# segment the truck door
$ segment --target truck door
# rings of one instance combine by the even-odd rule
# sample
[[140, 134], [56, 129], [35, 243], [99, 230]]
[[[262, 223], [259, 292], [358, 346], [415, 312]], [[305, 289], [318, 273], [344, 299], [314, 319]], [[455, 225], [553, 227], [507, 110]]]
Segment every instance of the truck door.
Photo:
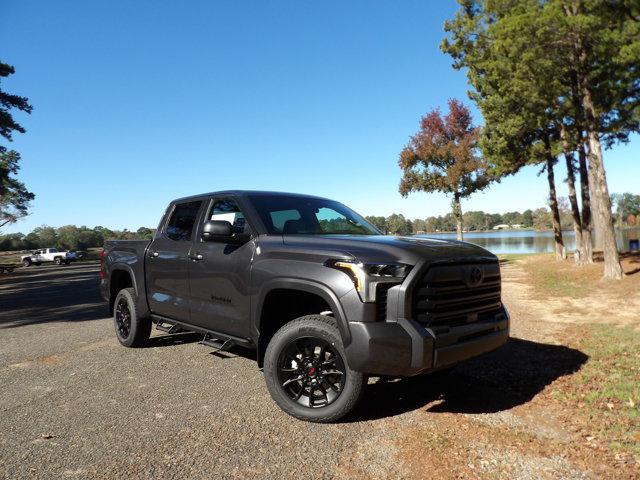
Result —
[[[204, 241], [200, 238], [195, 238], [189, 264], [189, 272], [191, 299], [191, 323], [219, 332], [245, 338], [249, 336], [249, 326], [250, 310], [249, 293], [250, 271], [255, 244], [252, 239], [241, 245], [234, 245], [212, 241]], [[216, 197], [210, 201], [198, 229], [198, 237], [205, 221], [214, 220], [226, 220], [232, 224], [234, 233], [251, 233], [251, 229], [236, 200], [231, 197]]]
[[151, 311], [156, 314], [180, 321], [189, 322], [189, 290], [188, 271], [189, 261], [188, 256], [193, 242], [194, 230], [203, 201], [199, 200], [175, 204], [147, 250], [145, 274], [148, 299]]

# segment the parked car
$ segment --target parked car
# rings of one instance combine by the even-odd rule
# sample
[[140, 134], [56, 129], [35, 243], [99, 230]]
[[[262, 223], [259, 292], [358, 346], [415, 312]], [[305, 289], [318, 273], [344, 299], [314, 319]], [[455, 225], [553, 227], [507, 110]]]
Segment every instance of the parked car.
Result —
[[408, 376], [446, 370], [458, 363], [501, 346], [509, 338], [509, 316], [501, 300], [500, 266], [497, 257], [476, 245], [455, 241], [381, 235], [375, 227], [343, 204], [325, 198], [271, 192], [225, 191], [178, 199], [169, 204], [151, 241], [108, 241], [101, 256], [101, 291], [113, 314], [115, 333], [122, 346], [141, 347], [149, 338], [152, 324], [169, 333], [184, 329], [202, 334], [204, 343], [223, 350], [233, 345], [254, 349], [271, 396], [284, 411], [305, 421], [326, 422], [338, 420], [353, 409], [366, 388], [367, 376]]
[[36, 250], [27, 255], [21, 256], [21, 262], [23, 266], [28, 267], [34, 264], [38, 266], [47, 262], [52, 262], [57, 265], [66, 264], [66, 266], [77, 259], [75, 252], [61, 251], [55, 248], [45, 248], [43, 249]]

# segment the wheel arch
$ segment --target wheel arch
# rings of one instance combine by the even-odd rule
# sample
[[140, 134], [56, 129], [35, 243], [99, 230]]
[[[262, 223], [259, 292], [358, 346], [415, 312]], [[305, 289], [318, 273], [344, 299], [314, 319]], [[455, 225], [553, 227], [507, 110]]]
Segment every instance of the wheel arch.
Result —
[[[347, 317], [338, 298], [328, 286], [315, 282], [301, 279], [279, 278], [270, 281], [263, 285], [253, 309], [253, 322], [258, 348], [257, 356], [259, 366], [262, 367], [264, 355], [268, 342], [278, 328], [293, 319], [304, 315], [321, 313], [320, 308], [327, 308], [335, 319], [344, 345], [348, 345], [351, 340]], [[284, 305], [284, 309], [288, 314], [281, 318], [273, 319], [273, 313], [279, 311], [273, 307], [274, 303]], [[286, 301], [293, 299], [298, 295], [302, 295], [305, 304], [304, 308], [296, 308], [295, 304]], [[296, 316], [292, 318], [288, 318], [292, 315]]]
[[122, 264], [116, 264], [111, 267], [109, 278], [109, 304], [110, 314], [113, 314], [113, 307], [116, 296], [121, 289], [130, 287], [134, 288], [136, 296], [139, 300], [140, 297], [135, 275], [132, 269], [128, 265]]

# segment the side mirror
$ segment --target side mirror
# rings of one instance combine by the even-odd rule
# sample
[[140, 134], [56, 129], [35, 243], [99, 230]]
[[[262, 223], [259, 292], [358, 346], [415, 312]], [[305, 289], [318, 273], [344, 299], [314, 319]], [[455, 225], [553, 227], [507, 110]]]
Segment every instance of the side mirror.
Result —
[[251, 237], [246, 234], [233, 234], [233, 228], [230, 222], [223, 220], [211, 220], [213, 221], [208, 221], [204, 224], [201, 237], [203, 241], [212, 241], [230, 244], [240, 244], [245, 242]]
[[219, 241], [223, 240], [223, 237], [227, 238], [232, 236], [232, 226], [230, 222], [222, 220], [215, 220], [211, 221], [207, 221], [204, 225], [202, 233], [202, 239], [205, 241]]

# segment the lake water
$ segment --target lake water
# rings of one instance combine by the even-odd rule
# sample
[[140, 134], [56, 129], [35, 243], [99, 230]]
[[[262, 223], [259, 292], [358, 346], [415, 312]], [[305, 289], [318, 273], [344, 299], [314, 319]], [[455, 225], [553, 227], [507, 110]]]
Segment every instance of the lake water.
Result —
[[[486, 232], [470, 232], [464, 234], [464, 241], [476, 244], [496, 254], [525, 253], [542, 253], [554, 251], [554, 240], [552, 231], [517, 230], [511, 231], [499, 230]], [[629, 250], [629, 239], [640, 239], [640, 228], [630, 228], [616, 231], [618, 247], [621, 251]], [[575, 236], [572, 230], [563, 232], [563, 238], [566, 249], [569, 254], [575, 249]], [[446, 238], [456, 239], [456, 233], [429, 233], [417, 235], [415, 237], [435, 238], [439, 239]]]

